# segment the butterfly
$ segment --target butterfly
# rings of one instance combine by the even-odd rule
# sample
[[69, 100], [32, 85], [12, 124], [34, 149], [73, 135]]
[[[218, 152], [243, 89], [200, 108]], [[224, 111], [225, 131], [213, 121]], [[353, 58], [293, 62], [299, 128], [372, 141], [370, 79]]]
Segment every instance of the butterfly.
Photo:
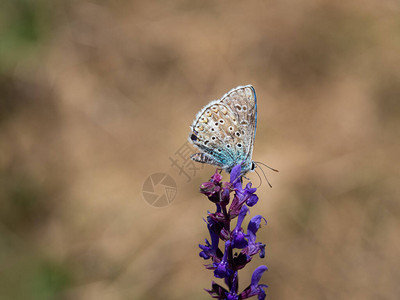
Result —
[[241, 176], [255, 169], [255, 163], [252, 159], [252, 154], [256, 131], [257, 115], [257, 101], [254, 87], [250, 85], [236, 87], [227, 93], [221, 99], [212, 101], [199, 111], [195, 118], [191, 127], [191, 133], [188, 140], [202, 152], [191, 155], [192, 160], [198, 162], [217, 166], [229, 173], [235, 165], [242, 164]]

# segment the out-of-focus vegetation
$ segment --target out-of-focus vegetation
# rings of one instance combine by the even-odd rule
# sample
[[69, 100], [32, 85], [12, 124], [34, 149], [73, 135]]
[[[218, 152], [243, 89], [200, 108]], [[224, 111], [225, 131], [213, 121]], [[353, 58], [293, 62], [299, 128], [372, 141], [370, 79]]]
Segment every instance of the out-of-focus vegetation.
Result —
[[[399, 170], [398, 166], [400, 122], [400, 4], [396, 1], [354, 1], [337, 3], [322, 1], [92, 1], [5, 0], [0, 5], [0, 299], [205, 299], [208, 295], [201, 289], [210, 287], [211, 273], [203, 268], [197, 246], [208, 235], [202, 218], [211, 207], [197, 192], [199, 184], [212, 175], [213, 167], [205, 167], [188, 183], [170, 165], [169, 159], [186, 140], [192, 119], [202, 106], [238, 85], [252, 83], [258, 94], [258, 124], [254, 158], [279, 169], [281, 173], [268, 175], [274, 187], [270, 190], [265, 184], [257, 191], [261, 202], [254, 213], [266, 216], [269, 224], [260, 230], [259, 239], [268, 242], [265, 263], [270, 270], [262, 280], [270, 286], [267, 292], [270, 299], [396, 299], [400, 294], [399, 231], [400, 209]], [[150, 207], [142, 200], [141, 189], [146, 177], [155, 172], [166, 172], [176, 179], [179, 194], [171, 206], [163, 209]], [[261, 261], [256, 259], [247, 271], [239, 273], [241, 288], [249, 283], [251, 272]], [[251, 174], [254, 185], [259, 180]]]
[[53, 25], [52, 18], [50, 14], [50, 4], [52, 3], [47, 0], [31, 1], [33, 0], [6, 0], [1, 2], [0, 7], [0, 34], [1, 38], [0, 49], [0, 72], [3, 74], [11, 69], [20, 62], [25, 60], [33, 55], [48, 37]]

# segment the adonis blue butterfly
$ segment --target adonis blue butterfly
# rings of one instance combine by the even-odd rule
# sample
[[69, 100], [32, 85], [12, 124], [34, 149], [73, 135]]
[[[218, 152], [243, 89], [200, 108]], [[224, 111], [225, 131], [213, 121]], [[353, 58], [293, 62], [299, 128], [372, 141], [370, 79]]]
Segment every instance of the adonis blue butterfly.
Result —
[[191, 155], [192, 160], [217, 166], [229, 173], [235, 165], [242, 163], [242, 175], [255, 169], [255, 164], [252, 160], [253, 145], [255, 138], [257, 118], [257, 104], [256, 95], [254, 87], [250, 85], [236, 87], [230, 91], [219, 100], [212, 101], [201, 110], [196, 116], [191, 128], [192, 132], [189, 137], [189, 141], [193, 143], [202, 152]]

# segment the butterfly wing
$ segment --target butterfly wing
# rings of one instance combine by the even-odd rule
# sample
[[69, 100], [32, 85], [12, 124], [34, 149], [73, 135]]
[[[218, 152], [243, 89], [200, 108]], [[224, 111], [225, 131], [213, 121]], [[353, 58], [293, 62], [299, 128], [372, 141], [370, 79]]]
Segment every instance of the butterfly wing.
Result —
[[244, 145], [242, 141], [242, 135], [240, 132], [239, 121], [237, 117], [230, 107], [218, 100], [210, 103], [201, 110], [196, 117], [191, 127], [192, 131], [189, 140], [204, 153], [195, 153], [191, 158], [196, 161], [210, 164], [218, 166], [228, 171], [245, 157]]
[[257, 101], [254, 87], [250, 85], [240, 86], [231, 90], [221, 98], [220, 103], [228, 106], [235, 115], [238, 121], [238, 125], [243, 141], [245, 155], [243, 159], [245, 163], [242, 169], [251, 169], [253, 147], [256, 133], [257, 115]]

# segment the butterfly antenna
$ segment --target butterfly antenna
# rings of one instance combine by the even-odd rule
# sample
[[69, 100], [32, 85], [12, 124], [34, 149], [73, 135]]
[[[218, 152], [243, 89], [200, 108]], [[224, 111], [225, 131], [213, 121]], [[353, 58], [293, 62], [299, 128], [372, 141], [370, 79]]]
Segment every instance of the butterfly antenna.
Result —
[[[271, 189], [272, 187], [272, 186], [269, 181], [265, 174], [264, 170], [260, 167], [261, 170], [267, 182], [270, 187]], [[256, 162], [254, 163], [258, 164], [258, 162]]]
[[260, 164], [268, 168], [273, 171], [278, 172], [280, 171], [278, 170], [273, 168], [261, 162], [255, 161], [256, 164]]
[[262, 184], [262, 179], [260, 175], [259, 174], [255, 168], [254, 170], [258, 176], [260, 183], [257, 187], [258, 189]]

